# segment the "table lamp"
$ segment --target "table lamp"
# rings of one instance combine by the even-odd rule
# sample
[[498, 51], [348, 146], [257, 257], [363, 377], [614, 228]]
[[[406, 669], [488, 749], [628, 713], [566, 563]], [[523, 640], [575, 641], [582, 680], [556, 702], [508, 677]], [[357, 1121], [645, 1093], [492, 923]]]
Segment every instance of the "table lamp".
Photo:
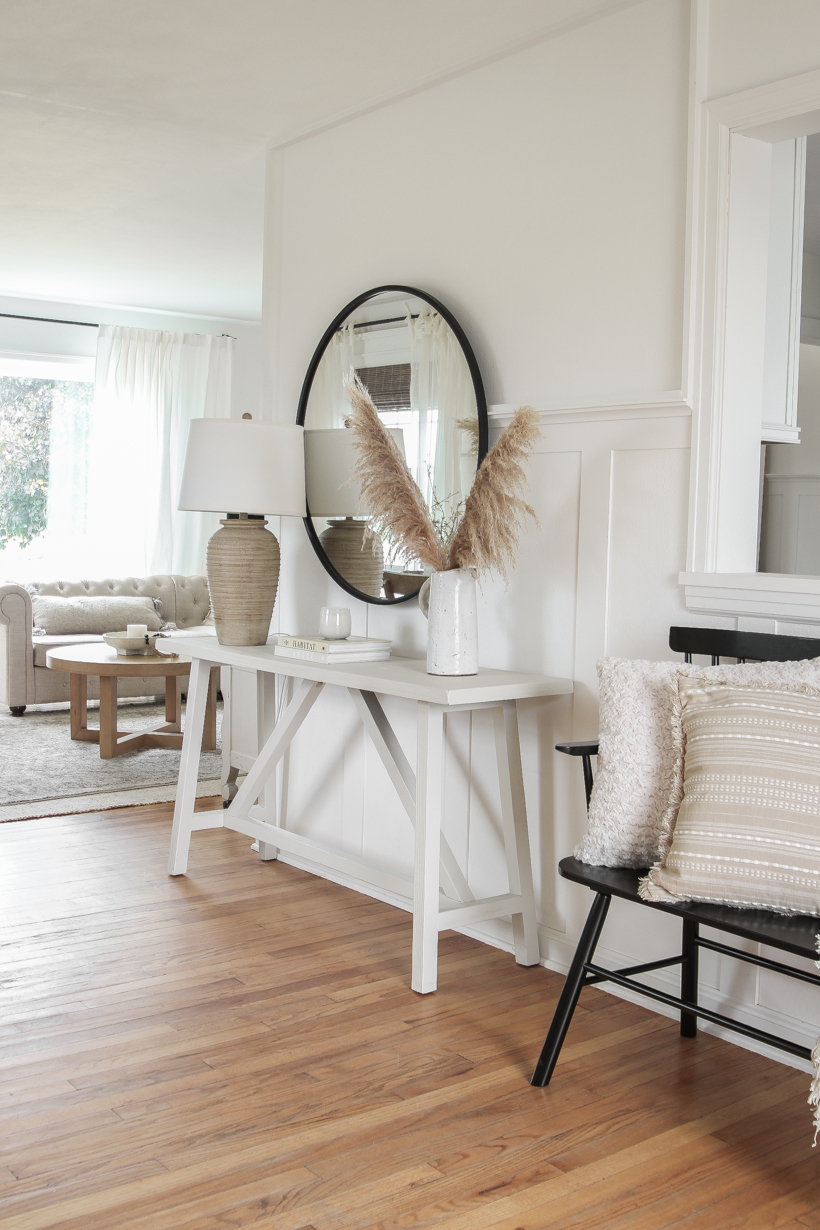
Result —
[[226, 518], [207, 546], [207, 575], [218, 640], [223, 645], [257, 645], [266, 643], [278, 585], [280, 553], [276, 537], [268, 529], [264, 514], [305, 517], [304, 435], [302, 426], [253, 421], [248, 414], [241, 419], [195, 419], [191, 421], [178, 506], [179, 510], [225, 512]]
[[[383, 581], [384, 555], [382, 541], [368, 530], [367, 516], [369, 511], [363, 504], [360, 487], [353, 477], [359, 454], [355, 444], [353, 430], [335, 429], [309, 429], [305, 431], [305, 467], [308, 516], [330, 518], [329, 525], [319, 536], [323, 549], [336, 571], [351, 585], [362, 592], [378, 597], [381, 593]], [[404, 457], [403, 430], [388, 429], [393, 437]]]

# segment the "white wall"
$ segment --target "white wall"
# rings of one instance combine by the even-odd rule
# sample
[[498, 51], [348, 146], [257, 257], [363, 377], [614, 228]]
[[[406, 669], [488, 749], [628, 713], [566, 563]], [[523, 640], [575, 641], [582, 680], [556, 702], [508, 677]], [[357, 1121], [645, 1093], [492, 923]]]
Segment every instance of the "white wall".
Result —
[[[686, 556], [689, 414], [681, 395], [690, 8], [686, 0], [651, 0], [270, 153], [263, 322], [268, 406], [281, 420], [292, 420], [309, 355], [330, 319], [354, 294], [384, 282], [402, 282], [425, 289], [452, 307], [475, 347], [491, 404], [532, 403], [542, 411], [543, 436], [532, 465], [531, 493], [542, 527], [528, 529], [509, 591], [493, 580], [481, 587], [481, 660], [486, 665], [543, 671], [576, 679], [575, 698], [522, 705], [522, 747], [533, 846], [542, 953], [557, 968], [565, 968], [589, 905], [588, 893], [558, 878], [557, 862], [580, 838], [584, 817], [579, 767], [553, 752], [556, 740], [594, 735], [597, 728], [596, 660], [604, 654], [664, 659], [669, 624], [689, 622], [677, 578]], [[325, 693], [293, 747], [289, 825], [406, 871], [412, 840], [380, 766], [367, 747], [347, 698]], [[500, 846], [485, 715], [449, 721], [448, 834], [476, 889], [497, 891]], [[414, 603], [392, 611], [356, 603], [334, 587], [315, 559], [300, 522], [282, 523], [283, 569], [277, 612], [282, 629], [313, 627], [321, 604], [352, 605], [355, 632], [390, 633], [400, 652], [422, 654], [426, 627]], [[773, 978], [704, 961], [705, 999], [809, 1040], [809, 1012]], [[647, 960], [677, 928], [656, 914], [649, 929], [644, 915], [614, 903], [602, 956]], [[396, 702], [390, 707], [409, 755], [413, 750], [411, 706]], [[509, 926], [488, 923], [473, 933], [508, 945]], [[713, 0], [719, 30], [731, 27], [729, 4]], [[730, 76], [730, 55], [721, 41], [715, 68]], [[331, 766], [327, 779], [317, 776], [317, 761]], [[748, 76], [759, 70], [747, 46]]]
[[816, 69], [820, 64], [820, 6], [811, 0], [722, 0], [708, 0], [708, 97], [715, 98]]
[[282, 206], [266, 218], [267, 264], [263, 294], [265, 318], [284, 318], [266, 358], [283, 417], [291, 416], [312, 348], [336, 311], [355, 294], [387, 280], [415, 284], [442, 298], [461, 321], [477, 353], [491, 402], [563, 406], [570, 399], [601, 400], [680, 388], [686, 144], [688, 5], [684, 0], [655, 0], [535, 47], [272, 154], [269, 200]]
[[[234, 411], [248, 409], [256, 416], [261, 409], [261, 324], [225, 318], [177, 315], [168, 312], [94, 304], [71, 303], [0, 296], [0, 313], [73, 321], [77, 321], [161, 330], [216, 334], [229, 333], [237, 339], [234, 360], [232, 396]], [[41, 354], [95, 355], [97, 330], [74, 325], [15, 319], [0, 314], [0, 354], [17, 352]]]

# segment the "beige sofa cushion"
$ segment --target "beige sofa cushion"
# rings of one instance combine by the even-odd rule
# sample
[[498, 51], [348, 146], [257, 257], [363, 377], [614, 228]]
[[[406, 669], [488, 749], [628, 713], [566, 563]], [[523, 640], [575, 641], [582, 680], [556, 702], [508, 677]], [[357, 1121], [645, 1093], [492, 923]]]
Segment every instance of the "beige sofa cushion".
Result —
[[26, 587], [32, 596], [79, 597], [141, 597], [158, 598], [161, 603], [161, 615], [165, 622], [176, 622], [176, 603], [177, 583], [185, 578], [166, 574], [143, 577], [106, 578], [98, 581], [55, 581], [30, 583]]
[[84, 633], [99, 634], [124, 630], [129, 623], [144, 623], [150, 631], [160, 631], [163, 622], [154, 606], [154, 600], [149, 597], [88, 596], [82, 597], [62, 597], [37, 595], [32, 597], [32, 618], [34, 627], [49, 635]]
[[46, 635], [33, 638], [33, 659], [35, 667], [47, 668], [46, 656], [49, 650], [74, 645], [93, 643], [102, 644], [102, 639], [100, 635], [84, 633], [69, 635]]
[[207, 581], [203, 575], [175, 576], [176, 588], [176, 616], [165, 615], [168, 622], [172, 620], [180, 630], [200, 625], [208, 616], [210, 609], [210, 600]]

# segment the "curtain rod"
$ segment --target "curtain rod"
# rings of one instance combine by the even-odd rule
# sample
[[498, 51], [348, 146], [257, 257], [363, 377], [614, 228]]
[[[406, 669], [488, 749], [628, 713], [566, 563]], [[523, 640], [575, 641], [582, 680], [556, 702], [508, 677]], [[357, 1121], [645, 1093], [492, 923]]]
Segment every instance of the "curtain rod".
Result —
[[48, 323], [55, 323], [97, 328], [101, 327], [98, 323], [69, 320], [65, 320], [54, 318], [44, 318], [36, 316], [24, 315], [0, 312], [0, 317], [14, 319], [37, 321]]
[[[402, 323], [406, 321], [407, 315], [398, 317], [381, 319], [369, 321], [364, 321], [353, 325], [354, 330], [372, 327], [377, 325], [381, 325], [391, 323]], [[419, 313], [411, 314], [411, 319], [418, 319]]]
[[[97, 328], [101, 327], [99, 323], [57, 319], [59, 318], [45, 318], [36, 316], [24, 315], [0, 312], [0, 317], [4, 318], [37, 321], [45, 323], [55, 323]], [[237, 340], [235, 336], [223, 333], [221, 336], [226, 337], [230, 337], [234, 340]]]

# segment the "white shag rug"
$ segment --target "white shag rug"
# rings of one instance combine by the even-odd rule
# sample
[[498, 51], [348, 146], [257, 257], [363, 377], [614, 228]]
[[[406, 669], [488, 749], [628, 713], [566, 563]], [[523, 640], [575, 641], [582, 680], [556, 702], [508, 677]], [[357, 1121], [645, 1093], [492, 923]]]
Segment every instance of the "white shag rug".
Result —
[[[0, 822], [167, 801], [175, 798], [180, 755], [178, 750], [159, 748], [136, 749], [110, 760], [101, 760], [98, 744], [71, 740], [68, 707], [51, 707], [47, 710], [28, 710], [21, 718], [0, 712]], [[220, 703], [217, 716], [217, 750], [201, 752], [198, 797], [219, 795], [221, 766], [220, 742], [222, 707]], [[118, 706], [118, 729], [133, 730], [156, 725], [164, 720], [163, 705], [139, 703]], [[96, 725], [96, 712], [89, 703], [89, 725]]]

